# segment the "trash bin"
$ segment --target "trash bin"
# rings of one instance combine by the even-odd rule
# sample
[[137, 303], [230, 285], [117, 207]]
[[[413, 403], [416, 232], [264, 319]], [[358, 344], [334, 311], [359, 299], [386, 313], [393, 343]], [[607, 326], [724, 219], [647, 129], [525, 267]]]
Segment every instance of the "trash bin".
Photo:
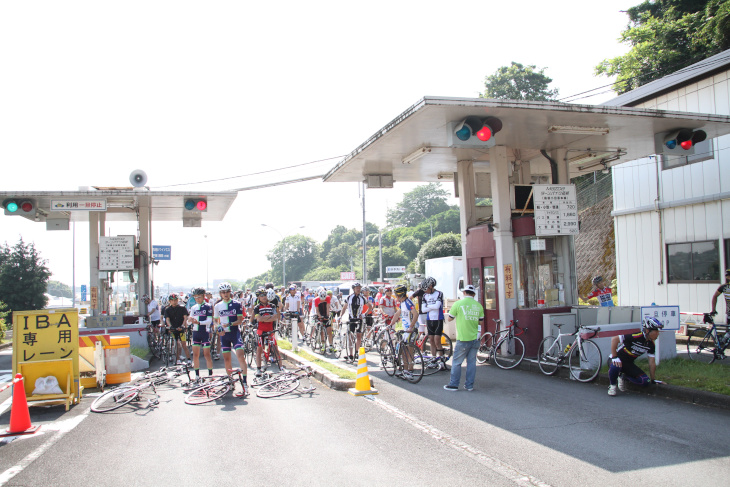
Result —
[[130, 336], [110, 336], [110, 344], [104, 347], [104, 352], [106, 368], [106, 383], [111, 384], [119, 384], [131, 381], [131, 363]]

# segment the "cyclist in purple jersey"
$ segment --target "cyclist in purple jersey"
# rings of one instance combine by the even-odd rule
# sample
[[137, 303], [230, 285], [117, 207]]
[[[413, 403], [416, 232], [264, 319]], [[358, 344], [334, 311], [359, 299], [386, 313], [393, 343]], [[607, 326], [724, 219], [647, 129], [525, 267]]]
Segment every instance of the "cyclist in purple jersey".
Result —
[[191, 307], [187, 322], [192, 326], [193, 332], [192, 338], [193, 348], [193, 364], [197, 381], [200, 374], [200, 349], [202, 347], [208, 369], [209, 375], [212, 375], [213, 369], [213, 362], [210, 349], [210, 334], [209, 330], [213, 320], [213, 308], [205, 302], [205, 291], [201, 288], [197, 288], [193, 290], [193, 296], [196, 304]]
[[247, 396], [249, 392], [246, 380], [247, 372], [247, 368], [243, 346], [239, 329], [239, 325], [243, 322], [245, 315], [243, 308], [240, 302], [235, 301], [231, 299], [232, 291], [229, 283], [224, 282], [219, 285], [219, 291], [222, 299], [214, 308], [214, 325], [221, 341], [225, 368], [228, 375], [232, 373], [232, 367], [231, 350], [235, 351], [241, 370], [241, 374], [244, 387], [243, 392], [237, 396], [242, 397]]

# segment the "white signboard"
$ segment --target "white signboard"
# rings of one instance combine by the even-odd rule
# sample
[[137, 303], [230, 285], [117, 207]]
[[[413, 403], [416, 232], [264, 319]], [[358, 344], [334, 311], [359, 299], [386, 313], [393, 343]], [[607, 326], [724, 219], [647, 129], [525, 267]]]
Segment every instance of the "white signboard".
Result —
[[641, 308], [642, 322], [645, 317], [649, 316], [657, 318], [664, 326], [663, 331], [671, 330], [675, 331], [679, 330], [680, 324], [680, 317], [679, 306], [646, 306]]
[[386, 266], [386, 273], [404, 273], [407, 267], [403, 266]]
[[578, 211], [575, 185], [534, 185], [533, 190], [535, 226], [537, 236], [546, 235], [575, 235], [579, 234], [578, 225]]
[[95, 199], [93, 200], [51, 200], [51, 211], [107, 211], [107, 203], [105, 199]]
[[530, 250], [533, 251], [545, 251], [546, 249], [546, 240], [542, 239], [531, 239], [530, 242]]
[[106, 271], [129, 270], [134, 269], [134, 236], [103, 237], [99, 237], [99, 271]]

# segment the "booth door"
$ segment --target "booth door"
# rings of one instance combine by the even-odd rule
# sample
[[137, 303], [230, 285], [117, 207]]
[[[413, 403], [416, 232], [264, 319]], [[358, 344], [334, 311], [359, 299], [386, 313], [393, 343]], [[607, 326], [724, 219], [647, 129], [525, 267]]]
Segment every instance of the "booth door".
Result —
[[469, 283], [473, 285], [476, 289], [477, 293], [475, 297], [485, 309], [485, 319], [482, 333], [488, 330], [494, 332], [495, 328], [495, 323], [491, 320], [499, 318], [497, 294], [495, 265], [496, 259], [492, 257], [490, 258], [483, 257], [468, 259], [469, 271]]

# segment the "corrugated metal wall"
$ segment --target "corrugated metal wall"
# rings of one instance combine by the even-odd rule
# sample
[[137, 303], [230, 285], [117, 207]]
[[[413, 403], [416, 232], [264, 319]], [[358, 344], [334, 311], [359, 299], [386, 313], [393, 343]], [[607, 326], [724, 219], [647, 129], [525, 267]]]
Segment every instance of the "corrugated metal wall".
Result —
[[[620, 305], [678, 304], [682, 312], [705, 312], [710, 310], [712, 296], [718, 287], [717, 283], [666, 284], [666, 257], [664, 250], [666, 244], [730, 238], [730, 199], [694, 204], [685, 200], [730, 192], [730, 136], [725, 136], [714, 140], [714, 159], [657, 172], [657, 159], [652, 157], [623, 164], [613, 168], [614, 186], [614, 211], [645, 210], [615, 217], [618, 285], [618, 296]], [[637, 107], [730, 115], [730, 86], [728, 79], [730, 70], [702, 81], [687, 86], [644, 103]], [[657, 173], [660, 181], [660, 203], [679, 203], [678, 207], [662, 209], [661, 237], [659, 213], [652, 210], [657, 196]], [[724, 244], [720, 240], [721, 266], [726, 269], [730, 264], [724, 261]], [[724, 303], [718, 303], [718, 312], [723, 313], [725, 309]]]

